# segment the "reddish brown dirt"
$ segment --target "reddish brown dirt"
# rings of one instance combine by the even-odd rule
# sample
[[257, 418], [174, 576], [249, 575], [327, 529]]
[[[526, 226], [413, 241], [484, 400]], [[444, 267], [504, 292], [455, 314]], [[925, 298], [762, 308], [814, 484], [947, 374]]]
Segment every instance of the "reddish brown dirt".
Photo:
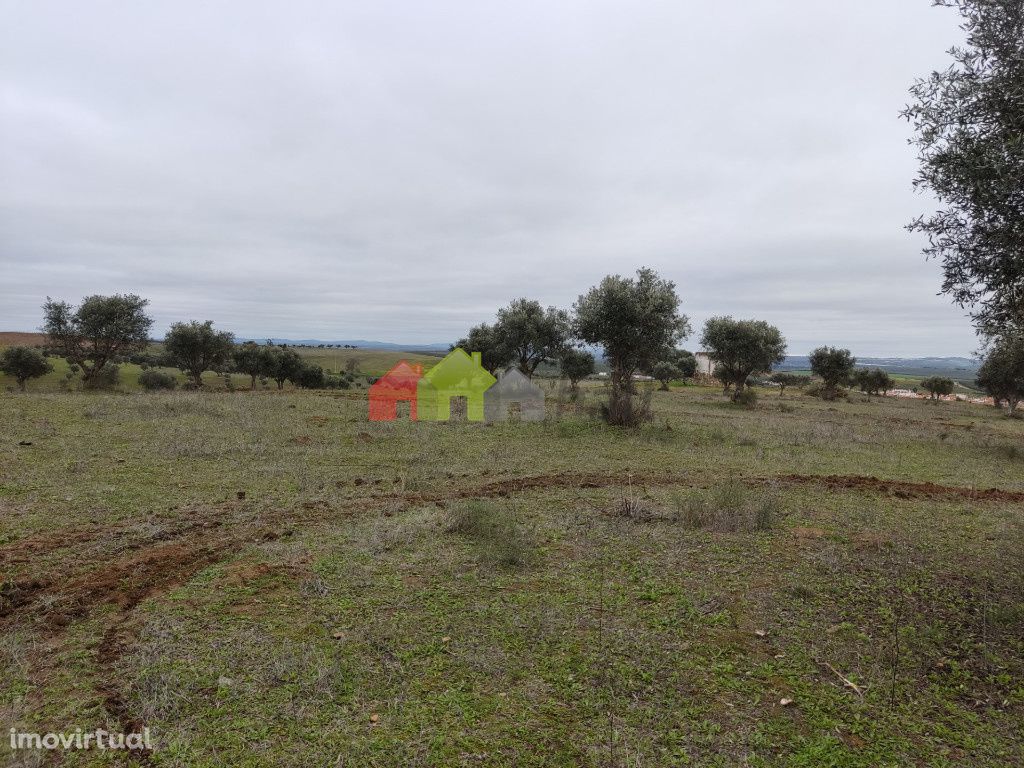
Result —
[[[245, 506], [225, 504], [218, 507], [175, 509], [166, 525], [144, 540], [132, 540], [132, 527], [116, 529], [89, 529], [63, 535], [56, 533], [26, 539], [3, 548], [5, 559], [62, 548], [67, 542], [81, 543], [103, 538], [125, 537], [117, 554], [82, 564], [73, 558], [45, 579], [6, 583], [0, 589], [0, 631], [30, 612], [29, 620], [51, 646], [60, 646], [65, 628], [103, 608], [116, 608], [104, 617], [106, 629], [94, 655], [102, 683], [96, 688], [107, 709], [129, 732], [142, 726], [129, 711], [115, 683], [114, 668], [119, 658], [133, 642], [139, 627], [132, 613], [139, 604], [185, 583], [203, 569], [247, 545], [272, 540], [288, 532], [271, 515], [263, 516], [257, 526], [240, 519], [229, 531], [220, 520], [231, 512], [245, 512]], [[43, 658], [34, 674], [45, 677], [48, 662]], [[149, 755], [133, 753], [134, 757], [148, 762]]]
[[922, 483], [881, 479], [871, 476], [849, 475], [809, 475], [789, 474], [774, 479], [778, 482], [789, 485], [821, 485], [832, 490], [854, 490], [881, 493], [898, 498], [961, 499], [972, 501], [1013, 502], [1024, 502], [1024, 492], [996, 489], [981, 489], [958, 486], [950, 486], [926, 482]]
[[506, 497], [515, 493], [559, 488], [586, 489], [633, 485], [639, 488], [645, 486], [676, 485], [684, 486], [692, 484], [686, 477], [671, 475], [652, 475], [637, 473], [582, 473], [562, 472], [549, 474], [497, 480], [473, 487], [453, 488], [440, 492], [398, 494], [397, 497], [412, 503], [442, 501], [452, 499]]
[[13, 346], [33, 346], [45, 344], [46, 338], [45, 334], [39, 333], [9, 332], [0, 332], [0, 347]]

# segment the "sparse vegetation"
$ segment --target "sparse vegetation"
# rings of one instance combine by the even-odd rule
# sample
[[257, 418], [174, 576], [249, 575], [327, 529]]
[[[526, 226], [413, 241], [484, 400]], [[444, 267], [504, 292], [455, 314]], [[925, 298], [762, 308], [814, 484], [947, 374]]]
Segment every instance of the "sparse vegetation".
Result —
[[[616, 749], [646, 765], [666, 764], [666, 744], [694, 764], [772, 763], [853, 765], [941, 764], [962, 749], [973, 765], [995, 768], [1024, 759], [1017, 688], [1024, 674], [1023, 574], [998, 565], [1021, 559], [1024, 539], [1013, 523], [1024, 495], [1020, 473], [1021, 424], [983, 406], [953, 402], [937, 412], [919, 400], [827, 402], [787, 391], [790, 413], [728, 407], [711, 386], [650, 393], [659, 418], [634, 430], [614, 430], [571, 411], [556, 425], [370, 425], [363, 394], [286, 391], [249, 397], [219, 392], [209, 374], [203, 391], [81, 397], [30, 386], [0, 422], [0, 445], [6, 446], [0, 517], [0, 706], [15, 707], [11, 724], [32, 728], [111, 727], [122, 718], [151, 726], [158, 748], [152, 761], [240, 764], [252, 756], [251, 741], [223, 739], [239, 721], [275, 737], [260, 745], [266, 764], [345, 762], [361, 765], [458, 764], [471, 752], [481, 765], [586, 765], [607, 754], [606, 722], [611, 711]], [[341, 360], [312, 349], [301, 357], [338, 371]], [[117, 755], [88, 755], [97, 766], [117, 765]], [[136, 367], [124, 365], [124, 388], [134, 386]], [[584, 381], [580, 389], [600, 393], [604, 384]]]
[[138, 381], [141, 387], [147, 391], [168, 390], [176, 389], [177, 381], [174, 376], [166, 372], [154, 369], [148, 369], [139, 374]]

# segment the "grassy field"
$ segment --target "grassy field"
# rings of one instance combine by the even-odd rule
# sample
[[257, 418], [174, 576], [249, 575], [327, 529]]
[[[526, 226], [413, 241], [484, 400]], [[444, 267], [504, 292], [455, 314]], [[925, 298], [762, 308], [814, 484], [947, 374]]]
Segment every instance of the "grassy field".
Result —
[[[364, 392], [0, 393], [0, 726], [35, 732], [150, 727], [157, 747], [143, 761], [162, 766], [1003, 766], [1024, 764], [1024, 427], [983, 406], [859, 397], [836, 404], [764, 391], [756, 411], [736, 408], [711, 389], [688, 387], [654, 394], [655, 420], [636, 432], [609, 429], [551, 391], [548, 422], [532, 424], [369, 423]], [[0, 764], [124, 765], [116, 752], [14, 752], [0, 739]]]

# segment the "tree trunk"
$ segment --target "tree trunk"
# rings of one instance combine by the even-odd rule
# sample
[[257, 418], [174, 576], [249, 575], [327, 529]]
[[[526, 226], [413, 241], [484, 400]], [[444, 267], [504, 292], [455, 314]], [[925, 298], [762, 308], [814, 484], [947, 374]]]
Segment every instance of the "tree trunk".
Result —
[[256, 387], [257, 381], [257, 376], [253, 373], [251, 376], [251, 390], [255, 391]]
[[737, 401], [741, 395], [745, 386], [745, 381], [737, 381], [735, 384], [733, 393], [731, 398], [733, 402]]
[[21, 392], [26, 392], [26, 379], [22, 378], [18, 378], [17, 383]]

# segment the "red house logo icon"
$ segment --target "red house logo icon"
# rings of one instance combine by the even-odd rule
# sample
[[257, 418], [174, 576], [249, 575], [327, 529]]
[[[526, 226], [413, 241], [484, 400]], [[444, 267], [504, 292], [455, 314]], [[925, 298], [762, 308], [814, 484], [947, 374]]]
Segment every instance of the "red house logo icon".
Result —
[[423, 375], [422, 365], [411, 365], [403, 360], [398, 363], [369, 388], [369, 420], [374, 421], [392, 421], [398, 417], [398, 402], [409, 402], [409, 417], [413, 420], [417, 420], [417, 386]]

